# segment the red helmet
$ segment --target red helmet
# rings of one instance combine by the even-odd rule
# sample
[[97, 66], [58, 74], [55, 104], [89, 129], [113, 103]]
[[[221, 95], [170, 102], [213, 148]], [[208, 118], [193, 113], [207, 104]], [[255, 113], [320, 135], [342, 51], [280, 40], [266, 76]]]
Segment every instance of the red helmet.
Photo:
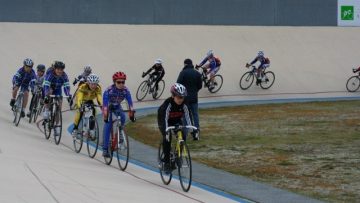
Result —
[[112, 77], [113, 81], [115, 81], [119, 79], [127, 80], [126, 79], [126, 74], [123, 72], [119, 72], [121, 71], [114, 73]]

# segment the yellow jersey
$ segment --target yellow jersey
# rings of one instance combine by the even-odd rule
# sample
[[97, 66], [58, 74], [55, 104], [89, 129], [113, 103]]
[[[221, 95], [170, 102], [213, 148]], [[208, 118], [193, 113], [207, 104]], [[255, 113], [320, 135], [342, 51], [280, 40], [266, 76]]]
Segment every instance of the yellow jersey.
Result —
[[100, 85], [97, 85], [97, 86], [94, 90], [90, 89], [89, 85], [86, 83], [80, 85], [78, 90], [76, 94], [76, 103], [77, 107], [80, 107], [83, 102], [86, 101], [90, 101], [95, 99], [96, 98], [99, 105], [102, 105], [102, 91]]

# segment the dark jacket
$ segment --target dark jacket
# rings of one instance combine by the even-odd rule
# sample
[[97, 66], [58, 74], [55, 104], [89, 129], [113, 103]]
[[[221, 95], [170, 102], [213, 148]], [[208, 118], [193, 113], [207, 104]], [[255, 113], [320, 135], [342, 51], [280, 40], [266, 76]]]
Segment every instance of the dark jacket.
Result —
[[202, 87], [202, 83], [201, 74], [197, 71], [195, 70], [193, 65], [186, 65], [180, 73], [178, 79], [177, 78], [177, 83], [179, 83], [185, 86], [187, 90], [188, 94], [188, 95], [186, 98], [187, 102], [190, 103], [197, 103], [198, 101], [198, 92]]

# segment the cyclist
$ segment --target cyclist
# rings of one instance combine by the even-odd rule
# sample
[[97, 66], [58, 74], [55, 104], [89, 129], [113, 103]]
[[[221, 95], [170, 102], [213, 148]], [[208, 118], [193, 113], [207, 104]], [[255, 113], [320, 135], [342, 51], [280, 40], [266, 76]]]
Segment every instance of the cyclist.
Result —
[[[40, 89], [42, 91], [42, 95], [43, 97], [42, 85], [44, 80], [46, 67], [42, 64], [38, 64], [40, 65], [37, 65], [37, 71], [36, 78], [31, 81], [31, 86], [32, 98], [34, 98], [34, 94], [35, 96], [37, 90]], [[30, 117], [30, 112], [33, 104], [30, 104], [29, 108], [29, 112], [27, 113], [27, 117]]]
[[135, 113], [131, 96], [129, 89], [125, 86], [126, 74], [122, 72], [115, 72], [112, 77], [114, 83], [105, 90], [103, 94], [103, 105], [104, 127], [103, 136], [104, 134], [103, 149], [103, 157], [110, 157], [108, 150], [108, 145], [110, 137], [110, 132], [112, 125], [112, 117], [109, 113], [113, 113], [117, 116], [121, 117], [120, 121], [123, 129], [124, 129], [125, 119], [125, 115], [122, 108], [121, 103], [125, 98], [129, 106], [129, 117], [132, 122], [135, 122], [136, 118], [135, 117]]
[[10, 102], [10, 106], [13, 107], [15, 103], [15, 99], [19, 89], [20, 89], [24, 92], [24, 96], [23, 105], [21, 113], [21, 117], [25, 117], [25, 113], [24, 110], [26, 107], [28, 100], [29, 92], [29, 88], [31, 80], [35, 79], [36, 77], [35, 71], [32, 68], [34, 64], [32, 60], [28, 58], [26, 58], [23, 62], [23, 67], [20, 68], [13, 77], [12, 82], [13, 86], [12, 93], [12, 97]]
[[264, 72], [266, 68], [270, 66], [270, 62], [269, 58], [265, 57], [263, 51], [259, 51], [257, 55], [253, 61], [249, 64], [248, 62], [246, 65], [246, 67], [249, 67], [259, 61], [260, 63], [260, 64], [257, 69], [257, 78], [256, 85], [259, 85], [261, 82], [264, 76]]
[[[187, 91], [185, 87], [181, 84], [175, 83], [170, 90], [172, 96], [165, 100], [162, 105], [158, 109], [158, 113], [157, 117], [158, 125], [160, 131], [162, 135], [162, 143], [164, 155], [164, 160], [162, 160], [164, 163], [164, 167], [165, 171], [169, 171], [174, 168], [174, 165], [170, 165], [171, 137], [169, 133], [170, 132], [166, 132], [166, 128], [170, 126], [179, 125], [183, 124], [182, 118], [185, 116], [186, 123], [189, 125], [192, 125], [188, 108], [183, 99], [187, 96]], [[184, 129], [184, 138], [182, 139], [186, 140], [186, 135]], [[197, 131], [194, 132], [197, 133]]]
[[[144, 73], [143, 71], [142, 78], [143, 78], [152, 71], [151, 76], [152, 77], [156, 78], [155, 84], [155, 93], [158, 89], [158, 84], [162, 79], [164, 77], [165, 73], [164, 69], [162, 65], [163, 62], [162, 59], [158, 58], [160, 59], [156, 59], [153, 66], [146, 72]], [[150, 89], [150, 93], [154, 91], [154, 90]]]
[[[67, 74], [64, 72], [65, 66], [64, 62], [59, 61], [55, 61], [53, 65], [53, 70], [46, 75], [45, 77], [43, 86], [44, 90], [44, 108], [45, 108], [43, 116], [44, 120], [48, 120], [49, 118], [49, 113], [50, 115], [49, 109], [50, 95], [52, 94], [57, 96], [61, 96], [62, 94], [62, 85], [66, 96], [68, 96], [67, 100], [68, 100], [69, 103], [71, 98], [70, 91], [70, 86]], [[60, 130], [59, 128], [55, 128], [55, 136], [59, 135], [60, 134]], [[60, 104], [60, 109], [61, 111], [62, 102]]]
[[196, 65], [196, 69], [203, 66], [204, 65], [205, 70], [203, 71], [206, 71], [206, 75], [210, 74], [210, 87], [208, 88], [213, 89], [214, 87], [214, 78], [215, 74], [219, 71], [221, 64], [221, 62], [219, 58], [214, 56], [213, 50], [209, 50], [207, 53], [205, 58], [201, 61], [199, 65]]
[[79, 86], [85, 83], [87, 78], [92, 72], [91, 66], [90, 65], [86, 65], [84, 68], [83, 73], [82, 73], [75, 78], [73, 82], [74, 87], [77, 83], [78, 82], [79, 82]]
[[[99, 78], [98, 76], [94, 74], [90, 74], [87, 78], [86, 82], [85, 83], [80, 85], [76, 95], [77, 100], [76, 101], [76, 107], [79, 108], [81, 107], [81, 104], [94, 104], [93, 101], [96, 97], [98, 103], [101, 107], [102, 103], [102, 92], [101, 87], [99, 84]], [[76, 136], [78, 133], [78, 126], [79, 122], [81, 119], [83, 113], [80, 108], [76, 113], [74, 121], [74, 127], [72, 133], [73, 136]], [[90, 135], [91, 139], [95, 134], [94, 132], [95, 124], [95, 120], [90, 120]], [[96, 112], [94, 107], [93, 109], [93, 115], [95, 119]]]

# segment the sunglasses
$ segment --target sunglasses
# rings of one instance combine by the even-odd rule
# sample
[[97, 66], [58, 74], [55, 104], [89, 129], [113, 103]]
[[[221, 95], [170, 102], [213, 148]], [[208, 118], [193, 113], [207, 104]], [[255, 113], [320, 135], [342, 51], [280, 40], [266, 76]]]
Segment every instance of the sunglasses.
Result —
[[116, 81], [116, 84], [125, 84], [125, 81]]

